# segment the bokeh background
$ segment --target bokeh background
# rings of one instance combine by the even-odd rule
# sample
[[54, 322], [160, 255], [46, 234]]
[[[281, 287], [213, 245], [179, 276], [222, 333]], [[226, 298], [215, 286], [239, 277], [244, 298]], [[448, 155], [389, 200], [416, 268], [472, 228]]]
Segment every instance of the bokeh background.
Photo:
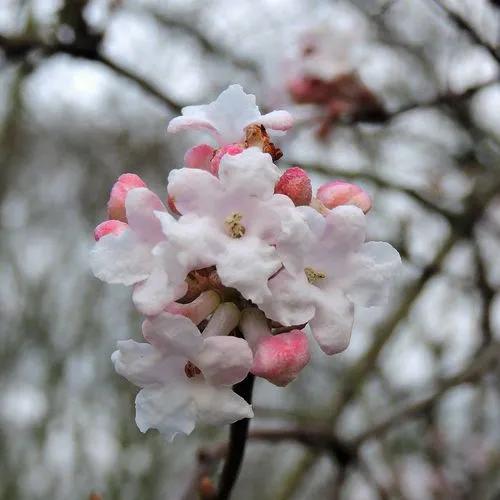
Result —
[[[373, 196], [374, 207], [369, 216], [369, 239], [386, 239], [399, 249], [405, 263], [387, 308], [357, 310], [351, 347], [342, 354], [327, 358], [315, 349], [312, 362], [286, 390], [259, 379], [254, 395], [256, 418], [234, 499], [500, 499], [500, 403], [498, 367], [500, 331], [500, 95], [499, 74], [500, 6], [494, 0], [362, 0], [347, 2], [323, 0], [0, 0], [0, 499], [86, 499], [94, 492], [103, 499], [194, 499], [190, 486], [199, 469], [198, 450], [209, 452], [226, 439], [227, 429], [202, 428], [168, 445], [155, 431], [142, 435], [133, 424], [135, 388], [113, 372], [109, 357], [118, 339], [139, 338], [140, 317], [132, 309], [128, 290], [99, 282], [90, 274], [88, 259], [93, 227], [104, 218], [109, 187], [121, 172], [135, 172], [165, 198], [167, 171], [181, 164], [184, 151], [200, 136], [166, 137], [166, 125], [183, 105], [212, 101], [229, 83], [240, 83], [256, 96], [262, 109], [287, 108], [297, 117], [297, 127], [278, 143], [285, 153], [280, 166], [300, 165], [309, 170], [316, 186], [332, 178], [354, 180]], [[306, 77], [327, 86], [319, 99], [296, 99], [290, 85]], [[353, 77], [339, 90], [334, 82], [345, 74]], [[215, 472], [220, 463], [215, 457], [209, 467]]]

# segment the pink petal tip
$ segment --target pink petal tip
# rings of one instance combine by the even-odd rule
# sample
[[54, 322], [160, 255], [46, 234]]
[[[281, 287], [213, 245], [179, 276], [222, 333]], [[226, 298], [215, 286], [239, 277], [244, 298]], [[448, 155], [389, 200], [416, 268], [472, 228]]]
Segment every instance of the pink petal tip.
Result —
[[137, 175], [129, 173], [125, 173], [120, 176], [112, 187], [109, 200], [107, 206], [108, 218], [124, 222], [127, 222], [125, 206], [125, 201], [127, 194], [131, 189], [141, 187], [147, 187], [143, 180]]

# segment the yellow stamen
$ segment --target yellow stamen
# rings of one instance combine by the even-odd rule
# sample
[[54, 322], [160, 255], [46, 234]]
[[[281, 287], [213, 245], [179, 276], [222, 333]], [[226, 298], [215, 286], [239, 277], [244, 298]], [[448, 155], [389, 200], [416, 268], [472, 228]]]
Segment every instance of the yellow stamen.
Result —
[[239, 213], [235, 212], [230, 215], [225, 219], [225, 223], [228, 229], [230, 236], [235, 239], [240, 238], [246, 233], [246, 229], [241, 223], [243, 216]]
[[310, 267], [306, 267], [304, 270], [305, 273], [308, 281], [312, 284], [315, 284], [322, 279], [326, 278], [326, 274], [324, 272], [318, 271]]

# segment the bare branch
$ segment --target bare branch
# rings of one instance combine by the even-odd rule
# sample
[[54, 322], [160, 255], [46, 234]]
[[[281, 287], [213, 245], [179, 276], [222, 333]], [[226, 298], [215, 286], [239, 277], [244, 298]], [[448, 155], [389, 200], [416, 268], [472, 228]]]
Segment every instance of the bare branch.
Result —
[[454, 12], [446, 6], [439, 0], [432, 0], [432, 3], [459, 29], [463, 32], [467, 34], [473, 41], [475, 43], [481, 46], [488, 51], [491, 56], [500, 64], [500, 57], [498, 53], [486, 42], [482, 39], [478, 33], [461, 18], [458, 14]]
[[494, 363], [499, 361], [500, 353], [500, 344], [496, 343], [490, 345], [463, 370], [459, 373], [443, 380], [436, 392], [429, 396], [398, 410], [384, 420], [363, 432], [354, 439], [353, 444], [357, 448], [366, 440], [380, 437], [395, 426], [424, 412], [435, 404], [445, 392], [459, 385], [473, 382], [489, 371]]
[[48, 57], [61, 53], [76, 57], [98, 62], [109, 68], [119, 75], [124, 77], [139, 86], [143, 91], [159, 100], [162, 104], [166, 106], [174, 113], [180, 113], [181, 105], [176, 102], [153, 84], [141, 76], [113, 61], [99, 51], [98, 46], [94, 44], [81, 43], [78, 39], [74, 43], [66, 44], [56, 42], [52, 43], [47, 43], [40, 39], [28, 38], [23, 37], [11, 38], [6, 37], [0, 34], [0, 47], [5, 53], [8, 59], [16, 60], [26, 58], [31, 52], [38, 51]]

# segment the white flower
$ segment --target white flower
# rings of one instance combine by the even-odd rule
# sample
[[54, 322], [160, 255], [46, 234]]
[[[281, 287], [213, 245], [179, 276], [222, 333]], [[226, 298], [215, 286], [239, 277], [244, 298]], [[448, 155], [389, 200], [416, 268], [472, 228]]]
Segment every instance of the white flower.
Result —
[[273, 296], [259, 305], [267, 316], [286, 325], [301, 324], [309, 321], [313, 335], [324, 352], [331, 354], [344, 350], [349, 343], [353, 320], [354, 304], [373, 306], [384, 302], [388, 295], [388, 284], [401, 262], [398, 252], [386, 242], [365, 242], [365, 216], [359, 208], [352, 206], [341, 206], [333, 209], [324, 217], [310, 207], [300, 207], [296, 209], [308, 223], [308, 231], [295, 246], [288, 241], [278, 245], [278, 250], [286, 267], [268, 282]]
[[[203, 336], [192, 322], [185, 317], [168, 313], [164, 313], [143, 322], [143, 335], [149, 343], [139, 343], [132, 340], [120, 341], [117, 350], [111, 355], [116, 371], [141, 388], [136, 398], [136, 422], [142, 433], [151, 428], [157, 429], [170, 441], [179, 433], [190, 434], [197, 423], [216, 424], [232, 423], [243, 418], [250, 418], [254, 415], [251, 406], [232, 391], [230, 386], [243, 380], [248, 373], [253, 361], [251, 349], [244, 339], [223, 335]], [[225, 333], [236, 326], [239, 316], [234, 314], [235, 307], [227, 304], [222, 314], [214, 313], [215, 323], [220, 330], [216, 332], [210, 327], [211, 333]]]
[[292, 116], [286, 111], [280, 110], [261, 115], [254, 95], [245, 93], [240, 85], [231, 85], [219, 95], [216, 100], [207, 105], [187, 106], [182, 109], [182, 115], [173, 119], [169, 124], [167, 131], [173, 133], [186, 129], [205, 130], [215, 138], [220, 146], [241, 141], [244, 137], [244, 129], [250, 124], [262, 124], [268, 129], [282, 131], [288, 130], [292, 125]]
[[293, 202], [283, 195], [274, 195], [274, 186], [280, 174], [270, 157], [256, 148], [248, 148], [236, 156], [225, 155], [222, 159], [218, 178], [205, 171], [186, 168], [172, 171], [169, 176], [169, 193], [177, 209], [183, 216], [177, 221], [163, 212], [157, 214], [169, 241], [174, 241], [177, 248], [181, 248], [195, 259], [203, 260], [205, 265], [215, 265], [220, 279], [225, 286], [236, 288], [244, 297], [255, 302], [262, 302], [269, 293], [267, 281], [282, 265], [274, 245], [280, 239], [284, 214], [293, 208]]
[[[133, 300], [138, 309], [145, 314], [155, 314], [161, 311], [168, 303], [181, 297], [186, 293], [187, 286], [184, 281], [188, 271], [180, 266], [176, 258], [176, 253], [170, 250], [171, 246], [166, 240], [155, 212], [166, 212], [163, 204], [153, 192], [146, 188], [136, 188], [129, 191], [125, 200], [126, 215], [128, 224], [121, 231], [107, 234], [99, 239], [91, 252], [90, 263], [94, 275], [102, 280], [113, 284], [134, 285]], [[165, 256], [170, 255], [170, 262]]]

